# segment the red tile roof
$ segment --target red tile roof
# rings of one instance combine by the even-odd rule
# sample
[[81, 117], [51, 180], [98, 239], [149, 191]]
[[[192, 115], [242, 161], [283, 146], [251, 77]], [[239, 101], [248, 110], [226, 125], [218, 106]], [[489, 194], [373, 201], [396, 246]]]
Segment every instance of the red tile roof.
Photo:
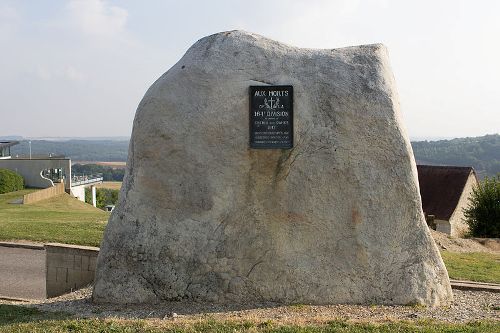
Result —
[[434, 215], [436, 219], [445, 220], [449, 220], [456, 208], [468, 178], [471, 172], [476, 176], [474, 169], [471, 167], [419, 165], [417, 167], [422, 205], [424, 213], [430, 215]]

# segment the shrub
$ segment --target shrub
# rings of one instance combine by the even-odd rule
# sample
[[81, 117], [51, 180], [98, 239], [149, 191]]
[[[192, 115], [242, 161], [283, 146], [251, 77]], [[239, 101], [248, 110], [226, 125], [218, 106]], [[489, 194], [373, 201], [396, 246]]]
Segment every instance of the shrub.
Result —
[[473, 193], [469, 199], [469, 206], [464, 210], [465, 220], [469, 226], [471, 235], [478, 237], [491, 237], [496, 238], [500, 237], [500, 173], [495, 177], [489, 178], [487, 177], [473, 189]]
[[15, 172], [7, 169], [0, 169], [0, 194], [16, 191], [24, 189], [24, 180], [22, 176]]

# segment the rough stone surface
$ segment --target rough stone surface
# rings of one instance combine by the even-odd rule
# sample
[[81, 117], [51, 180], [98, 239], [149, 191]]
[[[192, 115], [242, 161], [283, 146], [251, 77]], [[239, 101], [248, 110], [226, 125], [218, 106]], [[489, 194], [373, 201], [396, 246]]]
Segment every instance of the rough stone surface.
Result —
[[[329, 50], [303, 49], [292, 47], [247, 32], [231, 31], [206, 37], [194, 44], [180, 61], [154, 83], [140, 103], [135, 117], [126, 174], [118, 203], [109, 221], [99, 255], [93, 297], [95, 302], [134, 303], [184, 299], [218, 302], [272, 301], [287, 303], [447, 304], [452, 297], [446, 270], [424, 221], [418, 187], [416, 167], [408, 137], [402, 125], [395, 85], [384, 45], [370, 45]], [[249, 85], [294, 85], [295, 147], [289, 150], [249, 150]]]

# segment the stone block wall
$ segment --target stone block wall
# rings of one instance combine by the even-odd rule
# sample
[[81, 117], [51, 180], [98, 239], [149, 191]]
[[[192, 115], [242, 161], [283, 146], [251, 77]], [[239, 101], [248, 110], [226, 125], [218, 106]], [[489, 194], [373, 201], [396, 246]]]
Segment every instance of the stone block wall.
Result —
[[93, 247], [71, 245], [56, 243], [45, 244], [46, 258], [46, 290], [48, 298], [58, 296], [84, 287], [92, 283], [94, 278], [96, 263], [99, 248]]

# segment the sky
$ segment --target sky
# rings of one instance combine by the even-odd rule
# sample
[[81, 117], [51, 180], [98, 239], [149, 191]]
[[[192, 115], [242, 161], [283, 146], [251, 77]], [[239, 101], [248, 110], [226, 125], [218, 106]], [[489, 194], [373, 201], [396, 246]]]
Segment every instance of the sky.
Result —
[[217, 32], [238, 29], [249, 31], [298, 47], [329, 49], [362, 44], [383, 43], [388, 47], [393, 71], [397, 83], [404, 123], [411, 138], [449, 138], [491, 134], [500, 132], [500, 1], [492, 0], [461, 1], [457, 0], [278, 0], [213, 0], [209, 1], [175, 0], [113, 1], [98, 0], [44, 1], [0, 0], [0, 136], [17, 135], [28, 137], [53, 137], [130, 136], [136, 107], [149, 86], [180, 59], [189, 47], [200, 38]]

